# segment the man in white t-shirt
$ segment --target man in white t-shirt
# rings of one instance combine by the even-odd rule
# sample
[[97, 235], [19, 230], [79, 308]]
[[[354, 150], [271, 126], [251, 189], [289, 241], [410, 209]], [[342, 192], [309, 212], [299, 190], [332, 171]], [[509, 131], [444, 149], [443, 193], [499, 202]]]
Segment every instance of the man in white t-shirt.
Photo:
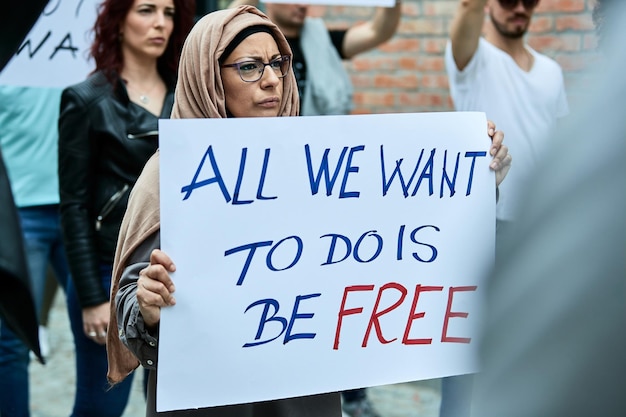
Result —
[[[532, 174], [539, 156], [549, 140], [549, 135], [559, 119], [569, 113], [561, 68], [554, 60], [535, 51], [527, 45], [524, 38], [539, 0], [460, 0], [450, 31], [450, 40], [446, 46], [445, 61], [453, 102], [457, 111], [482, 111], [505, 133], [505, 140], [514, 161], [506, 180], [499, 187], [500, 191], [496, 211], [499, 233], [505, 228], [506, 224], [515, 220], [526, 178]], [[439, 417], [464, 417], [470, 414], [471, 376], [446, 378], [442, 379], [442, 399]]]
[[[523, 181], [532, 171], [539, 155], [558, 119], [568, 114], [568, 109], [561, 68], [554, 60], [535, 51], [526, 44], [524, 37], [539, 0], [462, 0], [459, 4], [452, 26], [445, 57], [451, 93], [457, 111], [483, 111], [505, 134], [507, 145], [514, 161], [508, 177], [500, 186], [500, 194], [497, 206], [497, 218], [501, 221], [513, 221], [516, 216], [516, 210]], [[489, 14], [489, 19], [485, 20], [485, 13]]]

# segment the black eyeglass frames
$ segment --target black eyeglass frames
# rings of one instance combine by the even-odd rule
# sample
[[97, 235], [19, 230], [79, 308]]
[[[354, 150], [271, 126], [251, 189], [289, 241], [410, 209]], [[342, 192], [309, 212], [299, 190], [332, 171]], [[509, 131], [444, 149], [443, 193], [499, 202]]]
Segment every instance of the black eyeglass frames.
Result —
[[245, 82], [255, 82], [262, 78], [266, 67], [269, 66], [274, 72], [278, 78], [284, 78], [288, 73], [290, 68], [291, 56], [287, 55], [283, 55], [274, 59], [267, 63], [263, 62], [260, 60], [251, 60], [239, 62], [231, 64], [225, 64], [221, 67], [232, 67], [237, 69], [241, 79]]

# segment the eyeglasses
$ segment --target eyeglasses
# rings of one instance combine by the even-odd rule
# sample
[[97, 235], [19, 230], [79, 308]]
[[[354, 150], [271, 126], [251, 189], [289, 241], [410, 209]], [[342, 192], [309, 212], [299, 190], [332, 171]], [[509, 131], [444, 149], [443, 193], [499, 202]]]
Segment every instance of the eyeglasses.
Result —
[[287, 55], [283, 55], [274, 59], [267, 63], [265, 63], [259, 60], [254, 60], [222, 65], [222, 67], [232, 67], [237, 69], [240, 77], [245, 82], [255, 82], [262, 78], [264, 73], [265, 67], [269, 66], [274, 72], [278, 78], [282, 78], [286, 76], [290, 68], [291, 56]]
[[534, 9], [538, 4], [540, 0], [498, 0], [498, 1], [502, 8], [503, 8], [507, 10], [512, 10], [517, 6], [520, 1], [522, 2], [525, 9], [528, 10]]

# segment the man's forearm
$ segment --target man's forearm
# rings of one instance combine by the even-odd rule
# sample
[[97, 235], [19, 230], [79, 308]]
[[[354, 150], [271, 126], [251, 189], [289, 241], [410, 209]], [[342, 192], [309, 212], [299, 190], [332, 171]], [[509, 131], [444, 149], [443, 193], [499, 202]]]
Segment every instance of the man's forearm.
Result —
[[482, 29], [485, 14], [484, 10], [487, 0], [460, 0], [450, 30], [450, 37], [452, 49], [452, 53], [458, 69], [461, 70], [468, 64], [477, 48]]
[[349, 59], [360, 53], [370, 50], [387, 41], [395, 34], [400, 20], [401, 10], [401, 2], [397, 0], [395, 6], [390, 8], [385, 8], [381, 7], [377, 8], [373, 18], [369, 21], [365, 23], [351, 27], [347, 32], [343, 45], [343, 54], [345, 58]]
[[397, 0], [394, 7], [389, 8], [385, 7], [381, 7], [377, 8], [375, 15], [372, 21], [372, 29], [377, 35], [379, 43], [383, 43], [392, 38], [398, 27], [401, 15], [401, 1]]

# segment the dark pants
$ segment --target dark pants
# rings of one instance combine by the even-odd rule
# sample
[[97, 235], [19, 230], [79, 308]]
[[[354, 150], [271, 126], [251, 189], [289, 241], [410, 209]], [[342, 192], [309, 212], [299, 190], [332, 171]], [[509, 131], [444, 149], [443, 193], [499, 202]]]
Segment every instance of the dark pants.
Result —
[[[83, 331], [82, 310], [78, 302], [77, 295], [71, 278], [67, 287], [68, 309], [74, 340], [76, 356], [76, 393], [73, 411], [70, 417], [118, 417], [122, 415], [129, 398], [133, 374], [129, 375], [124, 381], [112, 387], [108, 384], [106, 377], [108, 366], [106, 350], [106, 346], [97, 344], [86, 336]], [[112, 265], [101, 265], [102, 285], [106, 292], [110, 293]], [[117, 331], [117, 329], [109, 329], [109, 331]]]

